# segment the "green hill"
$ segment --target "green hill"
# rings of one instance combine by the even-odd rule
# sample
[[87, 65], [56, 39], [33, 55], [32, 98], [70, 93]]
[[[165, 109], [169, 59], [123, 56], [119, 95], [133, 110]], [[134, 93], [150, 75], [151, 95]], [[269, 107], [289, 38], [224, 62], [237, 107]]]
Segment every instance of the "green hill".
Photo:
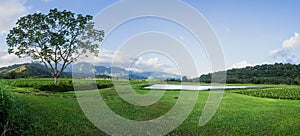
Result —
[[[19, 78], [51, 78], [52, 76], [50, 72], [46, 69], [46, 67], [38, 63], [26, 63], [24, 64], [16, 64], [11, 66], [0, 68], [0, 78], [10, 79]], [[63, 73], [61, 77], [70, 77], [71, 74], [67, 73]]]
[[47, 71], [47, 70], [44, 66], [37, 63], [27, 63], [23, 64], [18, 64], [6, 67], [0, 68], [0, 78], [14, 79], [15, 78], [24, 78], [41, 77], [51, 77], [51, 75], [49, 71]]
[[[260, 65], [252, 67], [241, 68], [237, 69], [231, 69], [226, 71], [227, 75], [226, 80], [227, 83], [244, 83], [265, 84], [289, 84], [300, 85], [300, 63], [299, 65], [289, 64], [275, 63], [277, 64], [270, 64]], [[225, 72], [225, 71], [222, 71], [218, 72], [201, 75], [198, 79], [202, 82], [210, 83], [212, 74], [217, 74], [221, 72]]]

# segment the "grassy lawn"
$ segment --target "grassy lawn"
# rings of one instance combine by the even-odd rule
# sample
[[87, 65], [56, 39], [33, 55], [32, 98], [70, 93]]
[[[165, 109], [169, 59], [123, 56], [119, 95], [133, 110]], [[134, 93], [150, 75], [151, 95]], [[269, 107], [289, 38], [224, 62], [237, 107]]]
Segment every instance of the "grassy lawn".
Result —
[[23, 95], [18, 95], [29, 105], [27, 109], [31, 116], [32, 123], [34, 130], [31, 135], [98, 135], [103, 133], [93, 126], [93, 124], [88, 121], [81, 110], [76, 100], [76, 99], [53, 97], [41, 96], [27, 95], [21, 94]]
[[[218, 110], [214, 117], [205, 126], [199, 127], [198, 125], [200, 116], [210, 91], [200, 91], [198, 97], [197, 103], [189, 117], [176, 129], [168, 135], [295, 135], [300, 134], [300, 100], [288, 100], [265, 98], [257, 97], [240, 92], [264, 91], [261, 89], [249, 89], [247, 90], [231, 90], [225, 91], [222, 101]], [[17, 92], [17, 96], [27, 104], [26, 110], [29, 114], [31, 119], [31, 125], [33, 126], [32, 135], [106, 135], [99, 130], [85, 117], [78, 104], [74, 92], [57, 92], [55, 93], [43, 92], [33, 89], [33, 87], [14, 87], [14, 91]], [[176, 102], [179, 92], [177, 91], [166, 91], [163, 97], [156, 103], [150, 106], [145, 107], [135, 106], [127, 103], [119, 97], [112, 87], [99, 90], [107, 104], [114, 112], [126, 118], [136, 120], [147, 120], [156, 118], [164, 114], [171, 109]], [[278, 88], [285, 90], [299, 90], [300, 86], [269, 85], [268, 91], [273, 90], [278, 93]], [[148, 90], [142, 90], [141, 87], [149, 84], [144, 81], [131, 81], [132, 87], [138, 92], [143, 94], [148, 92]], [[106, 81], [98, 81], [101, 82], [108, 82]]]

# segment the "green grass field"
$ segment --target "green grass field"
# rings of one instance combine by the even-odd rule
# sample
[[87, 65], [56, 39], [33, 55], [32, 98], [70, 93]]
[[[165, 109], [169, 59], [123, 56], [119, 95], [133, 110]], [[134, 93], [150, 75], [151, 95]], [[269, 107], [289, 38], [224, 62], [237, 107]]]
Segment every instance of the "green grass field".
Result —
[[[300, 101], [298, 100], [300, 92], [300, 86], [274, 85], [265, 85], [269, 88], [258, 89], [238, 90], [226, 90], [221, 103], [216, 114], [205, 126], [199, 127], [198, 122], [210, 91], [200, 91], [198, 97], [197, 103], [189, 117], [176, 129], [168, 135], [296, 135], [300, 134]], [[19, 79], [17, 80], [6, 80], [5, 83], [10, 84], [17, 97], [26, 105], [25, 111], [30, 121], [30, 131], [25, 132], [28, 135], [106, 135], [96, 128], [84, 115], [79, 106], [74, 92], [56, 92], [40, 91], [34, 88], [36, 85], [52, 83], [52, 79]], [[166, 91], [163, 97], [156, 103], [150, 106], [144, 107], [135, 106], [127, 103], [119, 97], [112, 87], [99, 90], [108, 106], [116, 113], [126, 118], [136, 120], [147, 120], [156, 118], [164, 114], [171, 109], [176, 102], [179, 92], [177, 91]], [[138, 93], [146, 93], [149, 91], [141, 89], [141, 87], [150, 84], [145, 81], [131, 81], [132, 86]], [[105, 80], [96, 80], [100, 84], [107, 84], [112, 82]], [[62, 79], [61, 82], [69, 82], [71, 79]]]

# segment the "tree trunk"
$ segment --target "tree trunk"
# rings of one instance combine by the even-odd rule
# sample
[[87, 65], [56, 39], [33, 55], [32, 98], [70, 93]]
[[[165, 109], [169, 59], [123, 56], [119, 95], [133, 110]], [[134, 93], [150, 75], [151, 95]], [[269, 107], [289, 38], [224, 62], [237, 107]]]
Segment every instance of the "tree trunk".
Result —
[[58, 78], [56, 77], [54, 77], [54, 85], [57, 86], [58, 86]]

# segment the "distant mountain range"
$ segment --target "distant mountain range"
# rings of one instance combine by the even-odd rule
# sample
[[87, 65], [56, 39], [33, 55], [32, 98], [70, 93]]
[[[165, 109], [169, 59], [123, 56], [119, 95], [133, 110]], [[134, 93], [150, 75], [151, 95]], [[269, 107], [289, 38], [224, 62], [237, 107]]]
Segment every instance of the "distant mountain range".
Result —
[[[300, 65], [276, 63], [277, 64], [272, 64], [258, 65], [253, 67], [249, 67], [236, 69], [228, 69], [230, 70], [206, 74], [201, 75], [200, 77], [188, 80], [186, 81], [197, 81], [209, 83], [211, 82], [212, 75], [221, 73], [226, 72], [227, 77], [226, 78], [226, 83], [244, 83], [267, 84], [291, 84], [300, 85]], [[98, 78], [107, 78], [116, 77], [122, 79], [143, 79], [166, 80], [180, 80], [182, 76], [174, 74], [162, 72], [155, 72], [151, 71], [143, 72], [128, 71], [124, 68], [116, 67], [94, 66], [88, 63], [77, 63], [79, 64], [69, 66], [62, 74], [61, 77], [72, 77], [72, 67], [74, 67], [74, 73], [78, 75], [78, 71], [85, 70], [79, 73], [84, 77], [89, 74], [94, 76], [94, 75]], [[42, 64], [36, 63], [26, 63], [24, 64], [18, 64], [6, 67], [0, 68], [0, 78], [10, 79], [19, 78], [52, 78], [51, 74]]]
[[[96, 77], [101, 78], [106, 78], [117, 77], [121, 79], [149, 79], [160, 80], [173, 79], [177, 80], [181, 79], [181, 76], [179, 75], [169, 73], [161, 72], [152, 72], [154, 71], [140, 72], [128, 71], [123, 68], [117, 67], [94, 66], [92, 64], [86, 63], [79, 63], [74, 65], [75, 72], [79, 71], [76, 69], [83, 69], [89, 73], [90, 74], [96, 75]], [[5, 67], [0, 68], [0, 78], [12, 79], [17, 78], [52, 78], [51, 73], [47, 70], [45, 66], [39, 63], [26, 63], [24, 64], [16, 64], [11, 66]], [[66, 68], [64, 72], [62, 73], [61, 77], [72, 77], [72, 65], [70, 65], [70, 66]]]

